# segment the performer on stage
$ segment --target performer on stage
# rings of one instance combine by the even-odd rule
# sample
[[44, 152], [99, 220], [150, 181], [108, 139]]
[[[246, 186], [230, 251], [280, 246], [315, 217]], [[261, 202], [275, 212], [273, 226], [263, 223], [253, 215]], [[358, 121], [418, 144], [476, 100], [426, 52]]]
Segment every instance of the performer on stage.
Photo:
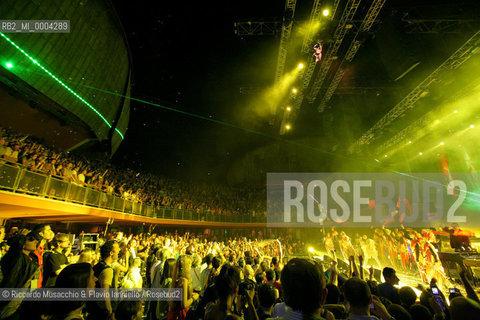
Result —
[[362, 252], [363, 250], [364, 255], [364, 259], [365, 265], [372, 265], [368, 263], [370, 259], [373, 259], [377, 265], [378, 269], [382, 267], [380, 260], [378, 258], [378, 253], [376, 247], [375, 241], [374, 240], [367, 237], [367, 235], [363, 235], [361, 242]]
[[329, 233], [328, 232], [325, 238], [325, 245], [326, 253], [332, 257], [332, 259], [334, 254], [333, 254], [335, 250], [335, 246], [334, 244], [332, 235]]
[[343, 256], [346, 261], [349, 261], [350, 256], [355, 256], [355, 251], [352, 244], [350, 239], [343, 230], [340, 234], [339, 245], [340, 243], [340, 250]]
[[313, 48], [314, 50], [313, 57], [315, 58], [315, 62], [318, 63], [322, 58], [322, 46], [321, 42], [319, 42], [315, 44]]

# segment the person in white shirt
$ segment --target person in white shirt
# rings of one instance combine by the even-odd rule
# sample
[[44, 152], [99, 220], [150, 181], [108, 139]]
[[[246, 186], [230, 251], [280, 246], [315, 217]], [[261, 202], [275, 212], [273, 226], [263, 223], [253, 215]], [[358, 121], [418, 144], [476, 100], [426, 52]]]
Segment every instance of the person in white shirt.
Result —
[[122, 282], [122, 288], [133, 289], [143, 288], [143, 281], [140, 270], [141, 263], [141, 259], [139, 258], [135, 258], [132, 266], [126, 275]]
[[201, 260], [199, 256], [197, 254], [193, 254], [192, 257], [191, 277], [192, 281], [192, 286], [193, 290], [197, 292], [201, 292], [202, 288], [201, 276], [202, 270]]
[[13, 162], [18, 162], [18, 156], [20, 147], [19, 145], [15, 145], [14, 144], [13, 149], [11, 147], [7, 147], [3, 156], [6, 160]]
[[164, 263], [167, 259], [171, 258], [170, 252], [168, 249], [162, 248], [157, 251], [157, 255], [156, 260], [152, 266], [151, 269], [151, 274], [152, 288], [160, 288], [160, 284], [161, 278], [163, 271]]

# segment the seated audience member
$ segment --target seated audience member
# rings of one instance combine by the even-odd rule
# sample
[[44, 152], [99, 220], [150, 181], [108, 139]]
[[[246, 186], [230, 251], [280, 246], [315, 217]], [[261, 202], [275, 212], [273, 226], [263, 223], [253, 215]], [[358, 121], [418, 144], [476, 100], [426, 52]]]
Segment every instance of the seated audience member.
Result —
[[259, 306], [257, 310], [257, 315], [258, 313], [259, 320], [264, 320], [272, 317], [272, 309], [274, 304], [276, 300], [276, 295], [275, 288], [268, 284], [263, 284], [258, 288], [258, 292]]
[[384, 297], [390, 300], [390, 302], [397, 304], [401, 303], [399, 296], [398, 289], [393, 286], [398, 285], [399, 279], [396, 275], [396, 273], [394, 269], [387, 267], [385, 267], [382, 272], [385, 282], [377, 286], [377, 292], [380, 297]]
[[406, 286], [399, 288], [399, 298], [402, 306], [408, 310], [408, 308], [416, 302], [417, 296], [415, 292], [411, 287]]
[[376, 320], [379, 318], [383, 320], [389, 320], [393, 318], [388, 312], [384, 305], [380, 301], [379, 299], [371, 295], [369, 287], [366, 282], [355, 277], [346, 281], [344, 285], [344, 295], [348, 310], [348, 320]]
[[452, 299], [450, 307], [450, 320], [476, 320], [480, 319], [480, 304], [477, 302], [471, 299], [463, 297], [457, 297]]

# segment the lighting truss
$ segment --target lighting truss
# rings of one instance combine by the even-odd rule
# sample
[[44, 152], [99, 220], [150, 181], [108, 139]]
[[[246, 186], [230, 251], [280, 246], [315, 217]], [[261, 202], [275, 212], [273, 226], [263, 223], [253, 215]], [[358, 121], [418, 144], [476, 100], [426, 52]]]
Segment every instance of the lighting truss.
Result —
[[[305, 91], [308, 87], [312, 76], [315, 69], [316, 63], [311, 59], [309, 59], [305, 67], [300, 71], [299, 78], [302, 79], [302, 86], [298, 93], [292, 98], [292, 103], [291, 103], [293, 111], [300, 109], [300, 107], [303, 101]], [[310, 28], [317, 20], [321, 19], [322, 11], [321, 4], [321, 0], [315, 0], [312, 9], [307, 30], [308, 30], [304, 37], [302, 45], [302, 52], [306, 53], [310, 53], [313, 39], [313, 35]], [[293, 112], [288, 113], [284, 112], [284, 113], [280, 128], [280, 133], [282, 136], [285, 132], [285, 124], [287, 119], [290, 114], [293, 115]]]
[[348, 21], [352, 20], [360, 4], [361, 0], [349, 0], [347, 4], [337, 27], [334, 34], [334, 41], [331, 45], [322, 59], [319, 73], [307, 97], [310, 103], [313, 103], [315, 99], [323, 84], [325, 78], [328, 72], [333, 61], [336, 57], [337, 52], [346, 34], [350, 29], [347, 24]]
[[430, 86], [438, 81], [441, 73], [447, 70], [455, 70], [462, 64], [475, 54], [478, 53], [478, 48], [480, 45], [480, 31], [478, 31], [468, 40], [444, 62], [395, 106], [372, 127], [366, 132], [349, 148], [351, 153], [358, 152], [361, 146], [369, 144], [376, 140], [378, 133], [382, 131], [387, 125], [391, 124], [394, 120], [403, 115], [410, 109], [414, 108], [417, 101], [426, 93], [428, 93]]
[[239, 21], [234, 23], [234, 33], [239, 36], [254, 36], [271, 35], [275, 35], [279, 33], [282, 29], [282, 23], [278, 21]]
[[279, 82], [284, 72], [287, 55], [288, 49], [288, 44], [293, 26], [293, 21], [295, 10], [296, 0], [286, 0], [285, 7], [285, 11], [283, 19], [282, 29], [280, 41], [279, 51], [275, 76], [275, 83]]
[[348, 50], [326, 92], [317, 108], [319, 112], [323, 112], [325, 108], [326, 104], [330, 99], [337, 88], [339, 84], [343, 77], [345, 70], [345, 64], [352, 61], [354, 57], [358, 51], [361, 45], [361, 41], [357, 39], [358, 35], [363, 32], [368, 32], [371, 28], [375, 21], [386, 0], [374, 0], [354, 37], [353, 41], [352, 41]]

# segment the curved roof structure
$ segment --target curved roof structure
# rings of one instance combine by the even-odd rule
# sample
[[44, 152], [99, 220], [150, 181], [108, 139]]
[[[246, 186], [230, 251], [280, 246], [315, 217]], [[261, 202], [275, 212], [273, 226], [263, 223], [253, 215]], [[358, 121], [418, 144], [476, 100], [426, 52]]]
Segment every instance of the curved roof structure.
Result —
[[111, 2], [102, 0], [76, 1], [69, 0], [53, 1], [6, 0], [0, 3], [0, 11], [4, 20], [70, 20], [70, 33], [0, 33], [0, 56], [1, 64], [17, 77], [52, 100], [87, 125], [99, 140], [111, 140], [113, 153], [117, 148], [123, 139], [128, 126], [129, 114], [129, 97], [131, 82], [131, 63], [126, 38], [121, 24]]

